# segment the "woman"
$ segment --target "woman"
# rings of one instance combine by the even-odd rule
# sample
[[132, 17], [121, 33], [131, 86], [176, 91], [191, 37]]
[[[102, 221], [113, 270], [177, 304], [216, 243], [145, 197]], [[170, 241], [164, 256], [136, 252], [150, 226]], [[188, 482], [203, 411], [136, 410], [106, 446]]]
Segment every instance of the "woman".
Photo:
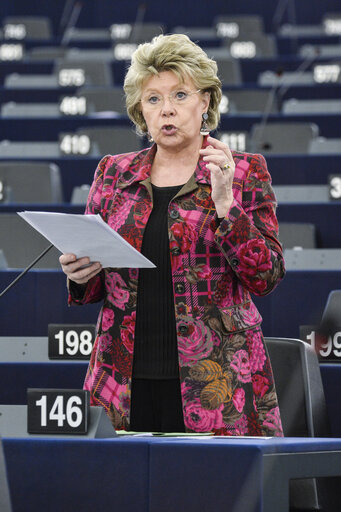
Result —
[[105, 408], [116, 429], [144, 431], [169, 431], [210, 432], [221, 435], [282, 435], [282, 428], [269, 359], [265, 349], [261, 328], [261, 318], [249, 294], [264, 295], [272, 291], [284, 275], [284, 266], [275, 213], [275, 199], [265, 161], [261, 155], [231, 152], [226, 145], [207, 134], [218, 126], [221, 89], [216, 63], [184, 35], [162, 35], [137, 48], [126, 76], [124, 86], [128, 114], [141, 134], [147, 134], [154, 143], [150, 148], [134, 153], [104, 157], [98, 165], [87, 203], [86, 214], [99, 213], [112, 228], [157, 265], [155, 269], [101, 268], [97, 262], [83, 268], [90, 260], [69, 254], [60, 256], [62, 267], [69, 280], [70, 304], [81, 304], [105, 300], [98, 319], [98, 331], [84, 387], [91, 391], [91, 403]]

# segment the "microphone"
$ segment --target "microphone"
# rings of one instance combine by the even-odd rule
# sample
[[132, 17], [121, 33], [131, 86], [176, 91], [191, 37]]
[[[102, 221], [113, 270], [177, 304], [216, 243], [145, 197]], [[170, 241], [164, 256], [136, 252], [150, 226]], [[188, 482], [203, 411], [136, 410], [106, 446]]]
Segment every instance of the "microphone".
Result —
[[142, 23], [143, 23], [146, 11], [146, 5], [145, 3], [141, 3], [138, 7], [136, 17], [132, 27], [131, 40], [132, 43], [137, 43], [140, 33]]
[[27, 267], [9, 284], [0, 294], [0, 298], [6, 294], [26, 273], [41, 259], [42, 259], [49, 250], [50, 250], [55, 246], [52, 244], [45, 248], [44, 251], [31, 262], [28, 267]]
[[75, 1], [76, 0], [66, 0], [64, 6], [59, 25], [59, 33], [63, 34], [65, 26], [66, 26], [70, 17]]
[[71, 31], [69, 29], [73, 28], [75, 27], [82, 9], [82, 3], [80, 2], [76, 2], [73, 7], [70, 16], [68, 23], [66, 24], [64, 32], [61, 41], [61, 45], [62, 47], [67, 46], [70, 40]]
[[[259, 124], [259, 128], [257, 136], [253, 144], [252, 150], [256, 149], [261, 141], [265, 128], [267, 125], [276, 96], [279, 97], [283, 97], [286, 92], [290, 89], [295, 82], [294, 78], [290, 79], [285, 83], [280, 84], [280, 82], [275, 83], [271, 88], [267, 102], [265, 106], [261, 120]], [[316, 48], [315, 52], [307, 56], [301, 63], [298, 67], [295, 72], [297, 77], [301, 76], [319, 56], [320, 52], [318, 48]], [[283, 69], [279, 69], [277, 72], [277, 76], [279, 77], [283, 74]]]

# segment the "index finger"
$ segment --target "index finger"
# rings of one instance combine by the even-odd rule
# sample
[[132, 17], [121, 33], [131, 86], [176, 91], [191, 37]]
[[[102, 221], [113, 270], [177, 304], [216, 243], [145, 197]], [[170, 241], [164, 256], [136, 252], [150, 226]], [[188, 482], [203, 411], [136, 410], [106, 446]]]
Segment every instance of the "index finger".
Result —
[[75, 254], [69, 253], [64, 253], [66, 254], [62, 254], [59, 258], [59, 261], [62, 265], [66, 265], [72, 262], [75, 262], [77, 258]]
[[208, 142], [213, 146], [218, 149], [221, 149], [225, 151], [228, 150], [230, 153], [230, 149], [227, 144], [217, 139], [210, 136], [207, 138], [207, 142]]

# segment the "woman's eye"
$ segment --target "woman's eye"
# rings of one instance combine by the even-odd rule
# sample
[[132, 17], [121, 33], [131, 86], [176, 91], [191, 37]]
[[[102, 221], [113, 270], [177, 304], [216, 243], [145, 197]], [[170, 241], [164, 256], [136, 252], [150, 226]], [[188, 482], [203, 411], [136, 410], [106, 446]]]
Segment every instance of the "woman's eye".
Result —
[[152, 104], [157, 104], [159, 100], [159, 97], [157, 96], [151, 96], [150, 98], [149, 96], [148, 102]]
[[177, 100], [183, 100], [187, 98], [188, 94], [186, 92], [182, 91], [178, 91], [175, 96]]

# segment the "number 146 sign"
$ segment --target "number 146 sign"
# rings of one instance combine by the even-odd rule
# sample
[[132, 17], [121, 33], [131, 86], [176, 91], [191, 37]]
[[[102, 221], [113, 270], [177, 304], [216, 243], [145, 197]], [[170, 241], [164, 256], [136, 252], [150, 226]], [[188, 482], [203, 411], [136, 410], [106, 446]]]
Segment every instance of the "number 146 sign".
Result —
[[49, 389], [35, 389], [29, 388], [27, 392], [27, 429], [29, 434], [86, 434], [88, 429], [90, 408], [90, 398], [89, 391], [85, 390]]

